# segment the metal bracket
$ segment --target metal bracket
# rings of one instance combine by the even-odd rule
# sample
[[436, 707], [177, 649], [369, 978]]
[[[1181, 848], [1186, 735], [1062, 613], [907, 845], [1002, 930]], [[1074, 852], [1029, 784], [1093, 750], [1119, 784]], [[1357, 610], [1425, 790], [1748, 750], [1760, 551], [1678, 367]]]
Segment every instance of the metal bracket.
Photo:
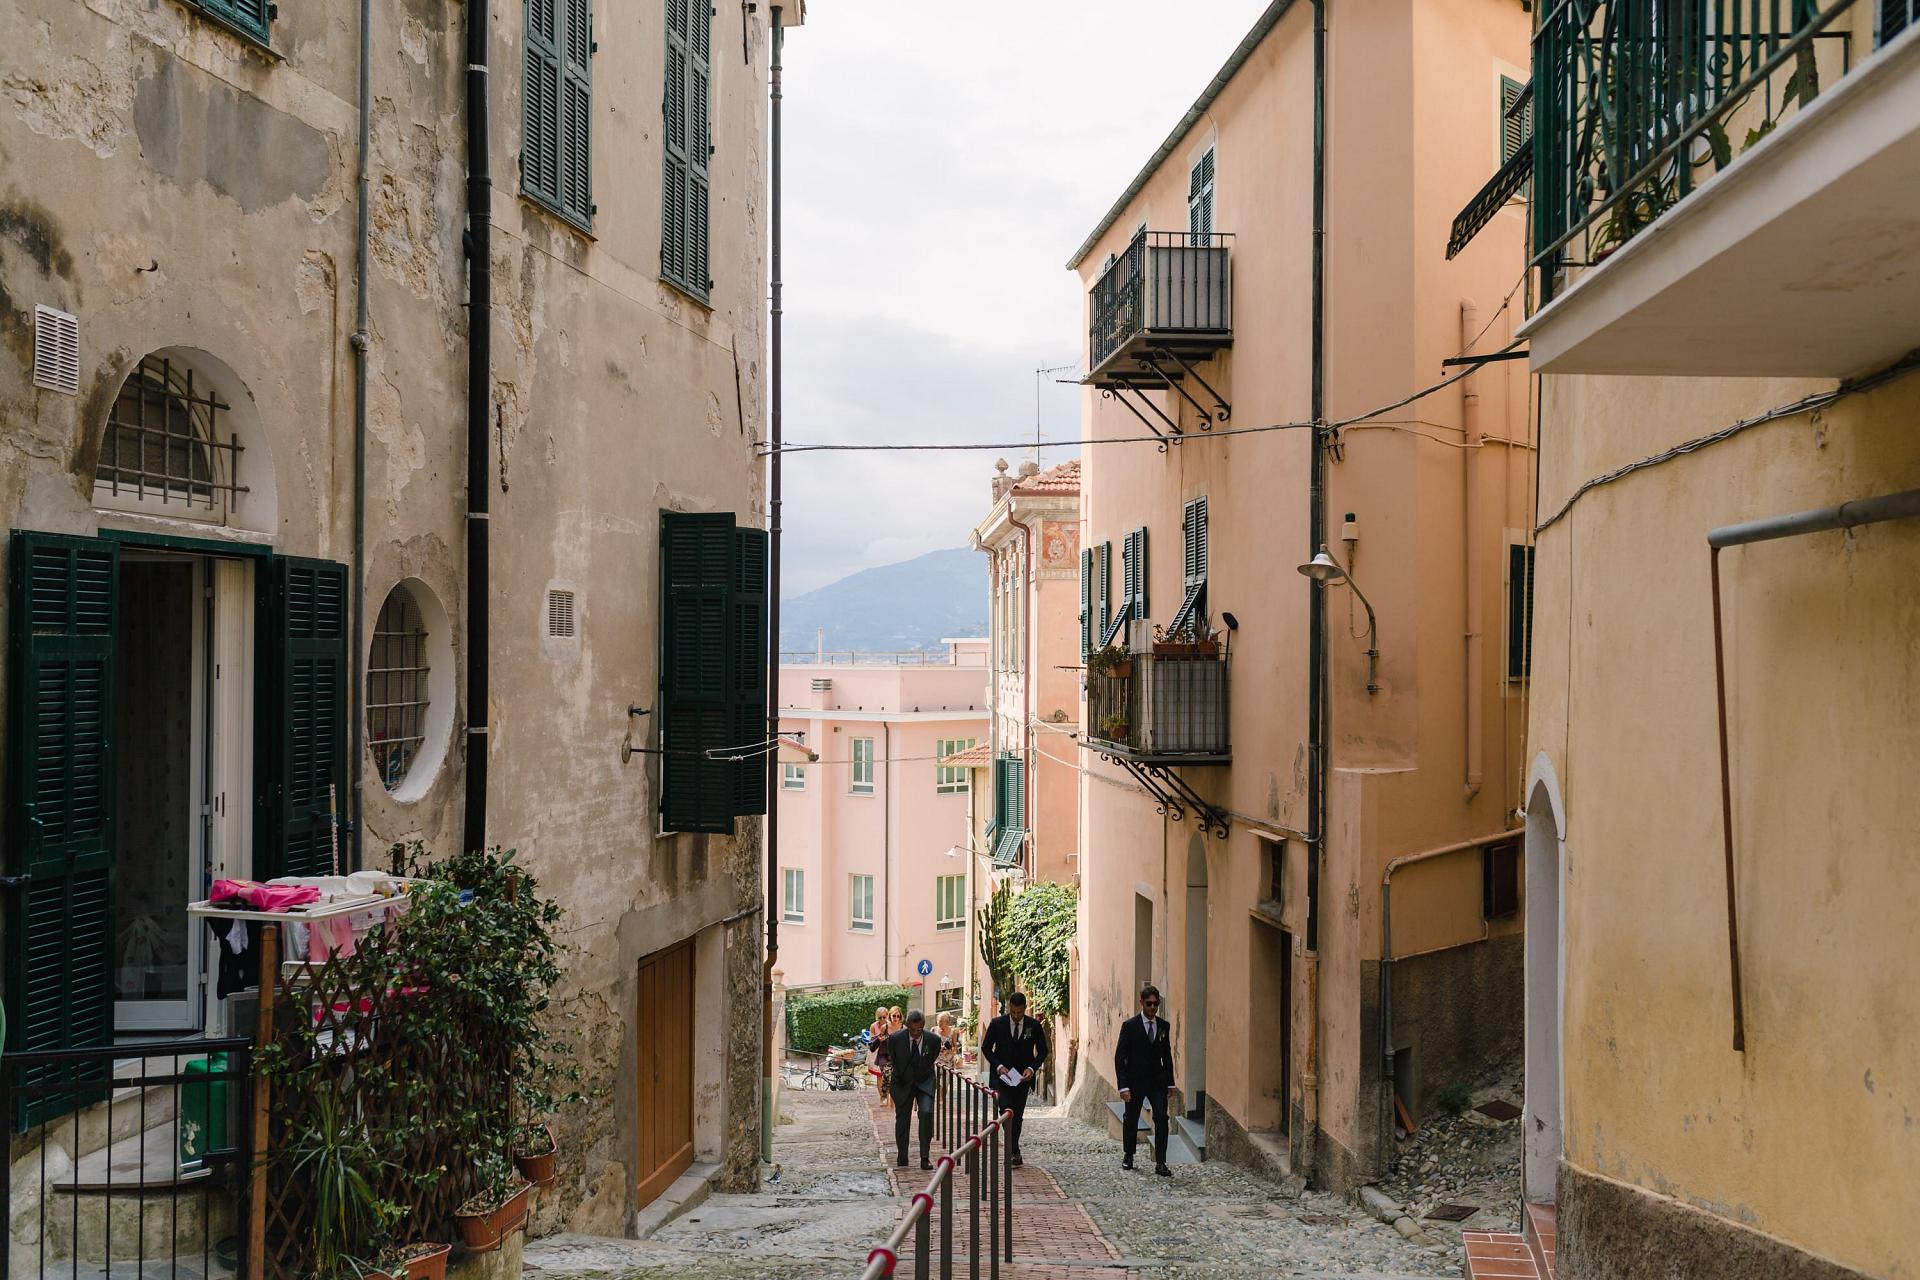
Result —
[[[1168, 452], [1169, 441], [1167, 435], [1142, 414], [1124, 395], [1124, 388], [1102, 388], [1102, 397], [1115, 400], [1120, 403], [1136, 416], [1161, 442], [1157, 447], [1162, 454]], [[1160, 410], [1142, 397], [1142, 402], [1171, 427], [1176, 438], [1182, 434], [1177, 426], [1171, 423]]]
[[[1170, 349], [1158, 348], [1154, 354], [1165, 357], [1178, 364], [1185, 374], [1199, 384], [1215, 402], [1218, 420], [1223, 423], [1230, 420], [1232, 409], [1231, 404], [1199, 374], [1191, 364]], [[1211, 416], [1203, 409], [1200, 411], [1204, 420]]]
[[1171, 817], [1177, 822], [1184, 821], [1187, 811], [1192, 811], [1200, 828], [1224, 840], [1229, 836], [1228, 814], [1203, 799], [1195, 789], [1169, 767], [1147, 764], [1102, 751], [1102, 758], [1123, 768], [1138, 780], [1156, 801], [1156, 812]]

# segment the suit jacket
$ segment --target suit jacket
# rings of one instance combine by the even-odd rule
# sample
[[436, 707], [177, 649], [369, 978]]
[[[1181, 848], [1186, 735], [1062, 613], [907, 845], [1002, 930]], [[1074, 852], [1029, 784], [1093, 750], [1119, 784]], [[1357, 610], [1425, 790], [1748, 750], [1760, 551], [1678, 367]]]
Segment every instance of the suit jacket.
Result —
[[896, 1102], [903, 1101], [916, 1090], [929, 1096], [936, 1092], [935, 1069], [944, 1041], [933, 1031], [923, 1031], [920, 1057], [916, 1061], [911, 1040], [911, 1032], [904, 1028], [890, 1036], [887, 1042], [888, 1060], [891, 1070], [892, 1096]]
[[1029, 1016], [1021, 1018], [1021, 1037], [1017, 1041], [1013, 1035], [1013, 1024], [1009, 1016], [1001, 1015], [990, 1022], [981, 1043], [981, 1052], [992, 1071], [992, 1084], [999, 1085], [999, 1074], [1002, 1069], [1034, 1070], [1036, 1075], [1049, 1056], [1050, 1048], [1041, 1022]]
[[1174, 1084], [1174, 1072], [1168, 1023], [1164, 1017], [1156, 1018], [1155, 1038], [1149, 1043], [1143, 1017], [1137, 1014], [1123, 1023], [1115, 1048], [1115, 1080], [1120, 1090], [1150, 1092], [1157, 1089], [1163, 1092]]

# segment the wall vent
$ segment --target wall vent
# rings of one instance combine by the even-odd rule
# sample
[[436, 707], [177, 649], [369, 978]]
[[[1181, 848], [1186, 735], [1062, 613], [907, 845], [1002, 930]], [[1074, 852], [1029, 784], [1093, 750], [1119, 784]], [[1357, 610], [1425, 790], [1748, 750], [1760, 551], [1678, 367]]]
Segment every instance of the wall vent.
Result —
[[37, 387], [69, 395], [77, 395], [79, 387], [79, 352], [78, 321], [75, 315], [43, 305], [35, 305], [33, 365], [33, 382]]
[[811, 682], [811, 687], [814, 692], [829, 692], [832, 688], [832, 680], [829, 678], [814, 678]]
[[550, 590], [547, 595], [547, 635], [554, 638], [573, 638], [576, 632], [574, 592], [566, 590]]

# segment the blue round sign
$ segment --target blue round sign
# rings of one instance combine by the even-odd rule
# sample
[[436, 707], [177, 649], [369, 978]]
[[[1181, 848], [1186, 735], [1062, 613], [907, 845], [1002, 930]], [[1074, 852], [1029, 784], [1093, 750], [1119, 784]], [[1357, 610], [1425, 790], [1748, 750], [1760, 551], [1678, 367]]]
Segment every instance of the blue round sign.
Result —
[[923, 958], [918, 961], [916, 968], [919, 975], [925, 977], [931, 974], [933, 966], [930, 959]]

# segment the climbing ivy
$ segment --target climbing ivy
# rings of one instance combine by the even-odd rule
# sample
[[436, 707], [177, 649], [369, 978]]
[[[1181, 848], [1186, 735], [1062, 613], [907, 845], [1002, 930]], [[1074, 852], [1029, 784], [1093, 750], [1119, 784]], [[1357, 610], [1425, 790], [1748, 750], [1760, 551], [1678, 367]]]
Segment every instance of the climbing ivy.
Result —
[[998, 946], [1020, 989], [1027, 993], [1032, 1013], [1044, 1019], [1066, 1014], [1069, 1000], [1069, 951], [1076, 929], [1077, 893], [1072, 887], [1045, 882], [1034, 884], [1010, 899], [996, 921]]

